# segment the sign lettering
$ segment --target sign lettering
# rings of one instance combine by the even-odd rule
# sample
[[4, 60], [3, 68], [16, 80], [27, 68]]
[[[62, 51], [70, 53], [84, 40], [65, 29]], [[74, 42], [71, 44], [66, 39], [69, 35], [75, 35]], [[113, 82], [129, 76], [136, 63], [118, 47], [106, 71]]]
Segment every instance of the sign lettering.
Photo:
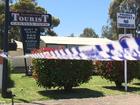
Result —
[[120, 28], [125, 28], [134, 29], [135, 27], [135, 14], [125, 13], [117, 13], [117, 27]]
[[23, 41], [24, 51], [26, 53], [31, 53], [32, 50], [36, 48], [39, 48], [40, 38], [40, 31], [38, 27], [21, 27], [22, 37], [22, 41], [23, 39], [22, 43]]
[[35, 26], [50, 27], [51, 25], [51, 15], [49, 14], [29, 14], [12, 12], [11, 14], [11, 18], [10, 25], [17, 26]]

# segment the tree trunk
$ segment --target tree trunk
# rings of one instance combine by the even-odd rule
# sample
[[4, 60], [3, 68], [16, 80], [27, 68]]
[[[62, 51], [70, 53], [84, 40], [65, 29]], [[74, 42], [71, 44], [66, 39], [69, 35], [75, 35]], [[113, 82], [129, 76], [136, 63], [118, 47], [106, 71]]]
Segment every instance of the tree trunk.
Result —
[[64, 87], [64, 91], [69, 92], [72, 90], [72, 85], [65, 85]]
[[117, 81], [115, 81], [115, 84], [117, 88], [122, 88], [122, 83]]

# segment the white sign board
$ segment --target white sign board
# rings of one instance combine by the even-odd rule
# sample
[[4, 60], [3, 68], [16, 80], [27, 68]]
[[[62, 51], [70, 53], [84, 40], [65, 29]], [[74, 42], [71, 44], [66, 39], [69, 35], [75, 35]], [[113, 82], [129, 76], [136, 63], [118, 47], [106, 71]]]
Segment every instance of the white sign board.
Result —
[[47, 27], [51, 27], [52, 18], [50, 14], [39, 14], [25, 13], [11, 12], [10, 15], [10, 25], [15, 26], [34, 26]]
[[117, 27], [120, 28], [125, 28], [134, 29], [135, 27], [135, 14], [125, 13], [117, 13]]
[[133, 35], [131, 34], [119, 34], [119, 41], [121, 41], [128, 38], [133, 38]]

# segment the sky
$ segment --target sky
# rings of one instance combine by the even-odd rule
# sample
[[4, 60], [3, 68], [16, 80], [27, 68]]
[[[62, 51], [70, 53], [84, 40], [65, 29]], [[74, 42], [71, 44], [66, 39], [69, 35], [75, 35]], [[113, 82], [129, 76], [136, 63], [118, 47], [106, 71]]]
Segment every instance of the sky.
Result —
[[54, 30], [58, 35], [59, 36], [70, 36], [73, 32], [74, 36], [78, 36], [83, 32], [84, 28], [90, 28], [94, 29], [94, 30], [100, 37], [101, 33], [102, 26], [107, 24], [108, 17], [108, 9], [111, 2], [111, 0], [36, 0], [38, 1], [38, 5], [44, 7], [48, 12], [50, 14], [53, 16], [57, 17], [60, 19], [60, 23], [59, 26], [54, 28]]

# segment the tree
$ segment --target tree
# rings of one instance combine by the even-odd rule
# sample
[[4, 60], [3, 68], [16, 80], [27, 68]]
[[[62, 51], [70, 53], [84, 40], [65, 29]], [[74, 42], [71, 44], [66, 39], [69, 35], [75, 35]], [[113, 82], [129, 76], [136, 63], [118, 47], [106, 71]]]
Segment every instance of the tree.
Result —
[[[104, 78], [109, 80], [115, 82], [117, 88], [118, 86], [119, 88], [122, 87], [122, 83], [124, 83], [124, 62], [120, 61], [97, 61], [96, 64], [96, 73]], [[128, 83], [132, 81], [134, 79], [135, 75], [135, 71], [137, 68], [138, 67], [135, 61], [129, 61], [127, 62], [128, 64], [127, 79]]]
[[[117, 25], [117, 20], [116, 16], [117, 12], [127, 12], [136, 14], [136, 26], [138, 27], [138, 25], [140, 22], [140, 20], [138, 15], [140, 14], [140, 10], [139, 12], [140, 9], [137, 7], [140, 7], [140, 1], [138, 0], [112, 0], [111, 5], [110, 3], [109, 14], [109, 19], [110, 17], [109, 21], [110, 21], [109, 25], [105, 26], [102, 27], [102, 34], [103, 38], [104, 36], [109, 38], [112, 39], [118, 39], [118, 34], [123, 34], [124, 32], [124, 30], [122, 29], [118, 29], [116, 23]], [[127, 33], [130, 33], [135, 34], [136, 30], [135, 32], [135, 29], [127, 29]], [[137, 28], [137, 30], [138, 29], [140, 28]]]
[[69, 34], [71, 35], [67, 37], [75, 37], [73, 32], [72, 34]]
[[4, 4], [2, 2], [0, 5], [0, 48], [2, 48], [3, 44], [2, 44], [3, 42], [2, 37], [3, 39], [4, 31], [4, 17], [5, 19], [4, 10]]
[[[36, 0], [17, 0], [17, 2], [13, 4], [10, 5], [10, 11], [19, 12], [23, 12], [30, 13], [28, 12], [35, 13], [45, 13], [46, 15], [47, 11], [45, 9], [37, 5], [37, 4]], [[10, 29], [9, 32], [9, 41], [12, 39], [20, 40], [20, 30], [18, 26], [15, 27], [14, 25], [14, 27], [10, 26], [9, 29]], [[0, 4], [0, 39], [3, 39], [1, 38], [4, 33], [4, 4]], [[53, 16], [52, 17], [52, 27], [50, 28], [54, 29], [53, 28], [58, 26], [60, 24], [60, 20], [57, 18]], [[48, 29], [41, 28], [41, 32], [44, 32]], [[1, 43], [0, 45], [2, 45]]]
[[[116, 22], [117, 24], [116, 16], [117, 12], [127, 12], [136, 14], [136, 26], [137, 24], [136, 28], [137, 27], [139, 23], [138, 22], [137, 20], [139, 20], [137, 16], [138, 13], [139, 15], [138, 11], [138, 7], [140, 7], [140, 3], [139, 0], [113, 0], [110, 6], [109, 10], [109, 14], [111, 23], [112, 29], [113, 34], [117, 36], [119, 33], [123, 33], [123, 29], [117, 29]], [[130, 33], [135, 34], [135, 29], [131, 30], [133, 29], [127, 29], [127, 33]]]
[[[65, 91], [71, 91], [72, 87], [75, 87], [80, 85], [80, 84], [88, 82], [88, 80], [92, 77], [93, 73], [93, 65], [92, 61], [86, 60], [74, 60], [56, 59], [33, 59], [33, 71], [32, 69], [34, 79], [35, 79], [39, 87], [40, 86], [41, 86], [47, 89], [52, 88], [56, 88], [56, 87], [60, 89], [60, 88], [64, 88]], [[47, 51], [54, 51], [57, 49], [55, 48], [48, 48], [44, 49], [34, 50], [33, 53], [37, 53]]]
[[47, 29], [47, 32], [45, 34], [49, 36], [58, 36], [56, 32], [51, 29]]
[[110, 24], [108, 25], [104, 25], [102, 28], [102, 37], [105, 37], [112, 40], [115, 39], [117, 39], [117, 36], [114, 35], [113, 32], [112, 26]]
[[98, 36], [92, 28], [86, 28], [82, 31], [84, 32], [79, 36], [82, 37], [92, 37], [97, 38]]
[[[139, 0], [113, 0], [110, 6], [109, 11], [110, 21], [110, 25], [108, 26], [104, 26], [103, 28], [103, 32], [102, 34], [103, 36], [112, 37], [112, 34], [114, 39], [114, 34], [117, 39], [118, 35], [118, 34], [123, 33], [123, 29], [117, 29], [117, 24], [116, 26], [117, 20], [116, 16], [117, 12], [127, 12], [132, 13], [139, 14], [137, 10], [137, 7], [140, 6], [140, 2], [138, 3]], [[120, 87], [124, 81], [124, 65], [123, 63], [125, 62], [112, 61], [108, 61], [106, 62], [97, 62], [97, 68], [96, 66], [99, 75], [103, 76], [105, 78], [115, 82], [116, 86]], [[138, 70], [140, 66], [139, 67], [138, 62], [130, 61], [128, 63], [128, 77], [127, 79], [129, 83], [134, 77], [140, 78], [139, 77], [139, 70]], [[127, 29], [127, 33], [135, 33], [135, 30], [133, 30]], [[138, 19], [137, 15], [136, 16]], [[135, 23], [138, 24], [140, 23]]]
[[102, 37], [111, 38], [112, 36], [111, 29], [112, 28], [107, 25], [105, 27], [105, 24], [102, 28]]
[[34, 59], [33, 62], [33, 76], [36, 80], [39, 87], [40, 86], [45, 87], [47, 89], [52, 88], [56, 88], [56, 87], [60, 88], [64, 88], [65, 91], [71, 91], [73, 86], [74, 87], [79, 86], [80, 84], [88, 82], [88, 81], [92, 76], [92, 61], [82, 60], [57, 60], [39, 59]]

